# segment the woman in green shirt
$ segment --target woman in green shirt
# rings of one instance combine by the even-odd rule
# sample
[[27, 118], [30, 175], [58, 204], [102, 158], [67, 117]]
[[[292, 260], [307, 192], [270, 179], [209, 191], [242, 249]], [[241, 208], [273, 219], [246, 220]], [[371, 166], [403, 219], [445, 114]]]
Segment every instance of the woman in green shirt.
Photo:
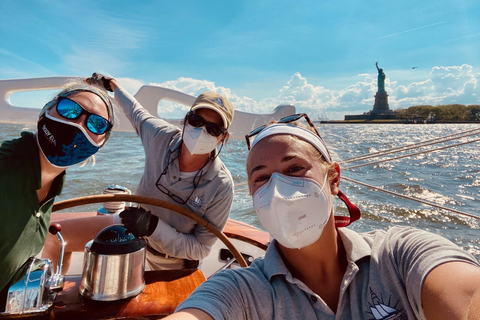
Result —
[[3, 302], [9, 287], [22, 275], [14, 275], [29, 258], [38, 254], [44, 245], [50, 222], [50, 216], [55, 196], [61, 193], [66, 168], [87, 160], [101, 148], [107, 140], [114, 122], [114, 117], [112, 103], [105, 92], [79, 81], [66, 84], [64, 89], [43, 107], [39, 117], [36, 133], [22, 132], [20, 138], [0, 143], [0, 203], [2, 207], [0, 211], [0, 264], [2, 271], [0, 275], [0, 310], [5, 307]]

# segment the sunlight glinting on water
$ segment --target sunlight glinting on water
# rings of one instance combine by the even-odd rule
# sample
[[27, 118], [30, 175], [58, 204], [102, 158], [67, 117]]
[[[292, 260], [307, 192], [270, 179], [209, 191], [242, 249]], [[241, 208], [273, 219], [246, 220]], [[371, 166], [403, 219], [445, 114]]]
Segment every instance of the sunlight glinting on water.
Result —
[[[428, 201], [475, 215], [480, 216], [480, 210], [478, 204], [480, 189], [479, 166], [480, 160], [479, 143], [457, 147], [343, 171], [342, 176], [404, 195]], [[478, 234], [480, 227], [480, 220], [471, 218], [375, 190], [351, 182], [341, 181], [341, 188], [353, 203], [357, 204], [362, 212], [362, 219], [349, 227], [360, 232], [376, 229], [386, 229], [395, 225], [405, 225], [417, 227], [441, 234], [480, 258], [480, 247]], [[75, 166], [67, 170], [66, 184], [58, 201], [89, 195], [101, 194], [104, 188], [111, 184], [117, 184], [127, 187], [134, 193], [137, 184], [143, 174], [144, 162], [144, 149], [136, 133], [113, 132], [109, 141], [96, 156], [96, 163], [94, 167], [89, 164], [82, 168]], [[444, 124], [426, 125], [375, 125], [359, 124], [349, 125], [323, 124], [318, 126], [335, 160], [356, 157], [369, 153], [398, 147], [480, 127], [477, 125]], [[245, 163], [247, 152], [244, 141], [231, 140], [219, 155], [232, 174], [235, 184], [246, 182]], [[231, 213], [232, 218], [261, 227], [255, 214], [247, 186], [242, 186], [235, 195]], [[17, 138], [23, 126], [0, 124], [0, 140]], [[391, 158], [398, 155], [393, 154], [341, 165], [343, 167]], [[96, 211], [102, 204], [69, 209], [67, 211]], [[337, 209], [338, 214], [347, 214], [343, 202], [338, 200]], [[416, 149], [408, 152], [419, 152]]]

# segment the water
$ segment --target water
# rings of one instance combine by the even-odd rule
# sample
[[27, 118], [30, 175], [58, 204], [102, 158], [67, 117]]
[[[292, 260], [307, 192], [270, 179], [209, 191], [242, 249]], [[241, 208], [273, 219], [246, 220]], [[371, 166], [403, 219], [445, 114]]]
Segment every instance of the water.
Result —
[[[343, 176], [401, 194], [419, 198], [480, 217], [480, 153], [479, 149], [480, 141], [462, 146], [365, 167], [341, 171]], [[362, 211], [362, 219], [354, 223], [350, 228], [360, 232], [375, 229], [386, 229], [395, 225], [410, 225], [440, 234], [456, 243], [480, 260], [480, 220], [467, 217], [406, 199], [396, 197], [381, 191], [377, 191], [342, 180], [341, 189]], [[480, 129], [479, 124], [443, 124], [419, 125], [407, 124], [322, 124], [317, 126], [334, 156], [334, 160], [346, 159], [372, 152], [415, 143], [473, 129]], [[83, 168], [76, 166], [68, 169], [66, 182], [62, 195], [58, 197], [57, 201], [83, 196], [101, 194], [105, 187], [114, 183], [122, 185], [134, 191], [143, 173], [144, 153], [140, 140], [135, 133], [113, 132], [107, 144], [96, 156], [96, 163], [93, 167], [89, 164]], [[221, 154], [222, 159], [230, 170], [236, 184], [240, 184], [246, 180], [245, 167], [246, 147], [243, 141], [231, 140]], [[235, 194], [231, 218], [261, 227], [253, 210], [250, 196], [244, 187], [240, 186]], [[35, 127], [25, 128], [21, 125], [7, 124], [0, 124], [0, 140], [16, 138], [22, 129], [34, 131]], [[95, 211], [101, 205], [90, 205], [71, 209], [68, 211]], [[347, 212], [340, 200], [337, 204], [337, 212], [343, 213]], [[359, 163], [341, 164], [345, 168]]]

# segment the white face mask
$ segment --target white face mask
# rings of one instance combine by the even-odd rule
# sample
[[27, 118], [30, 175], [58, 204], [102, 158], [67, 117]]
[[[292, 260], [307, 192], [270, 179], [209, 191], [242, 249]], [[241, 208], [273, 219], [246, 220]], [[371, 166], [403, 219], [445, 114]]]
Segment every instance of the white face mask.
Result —
[[205, 127], [194, 127], [189, 124], [185, 124], [183, 138], [185, 144], [191, 154], [207, 154], [214, 150], [218, 143], [217, 138], [211, 135], [206, 131]]
[[324, 227], [328, 220], [331, 212], [331, 203], [330, 199], [326, 194], [323, 187], [313, 180], [308, 178], [287, 176], [279, 173], [273, 173], [269, 181], [255, 192], [253, 199], [253, 204], [260, 222], [265, 229], [281, 244], [285, 247], [299, 249], [310, 245], [319, 239]]

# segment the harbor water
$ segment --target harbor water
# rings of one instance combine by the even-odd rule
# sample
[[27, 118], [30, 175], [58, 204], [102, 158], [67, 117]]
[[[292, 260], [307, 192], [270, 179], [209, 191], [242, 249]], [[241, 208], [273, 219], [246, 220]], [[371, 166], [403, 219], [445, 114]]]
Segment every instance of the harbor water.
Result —
[[[480, 217], [480, 141], [455, 147], [406, 157], [391, 161], [385, 161], [392, 157], [409, 154], [407, 152], [372, 158], [368, 160], [342, 163], [342, 160], [351, 159], [366, 154], [420, 142], [474, 129], [480, 129], [480, 124], [318, 124], [317, 128], [326, 142], [335, 161], [339, 162], [342, 168], [342, 176], [395, 193], [432, 202], [438, 205]], [[480, 220], [465, 215], [434, 207], [345, 180], [341, 182], [341, 189], [362, 211], [362, 219], [348, 227], [360, 232], [376, 229], [387, 229], [395, 225], [406, 225], [421, 228], [444, 236], [480, 259]], [[83, 196], [101, 194], [104, 188], [112, 184], [117, 184], [129, 188], [133, 193], [143, 173], [144, 153], [140, 140], [135, 133], [113, 132], [109, 142], [97, 153], [95, 166], [90, 163], [82, 167], [78, 165], [68, 169], [63, 193], [56, 199], [59, 201]], [[246, 185], [245, 162], [247, 151], [244, 141], [230, 140], [219, 155], [231, 172], [237, 187], [230, 217], [262, 228], [256, 217]], [[1, 123], [0, 140], [17, 138], [22, 130], [35, 131], [36, 127]], [[480, 136], [470, 137], [411, 151], [417, 152], [468, 141]], [[101, 204], [68, 209], [70, 211], [96, 211]], [[346, 214], [346, 209], [342, 202], [338, 200], [336, 211], [340, 214]], [[350, 169], [349, 167], [372, 161], [379, 163]]]

